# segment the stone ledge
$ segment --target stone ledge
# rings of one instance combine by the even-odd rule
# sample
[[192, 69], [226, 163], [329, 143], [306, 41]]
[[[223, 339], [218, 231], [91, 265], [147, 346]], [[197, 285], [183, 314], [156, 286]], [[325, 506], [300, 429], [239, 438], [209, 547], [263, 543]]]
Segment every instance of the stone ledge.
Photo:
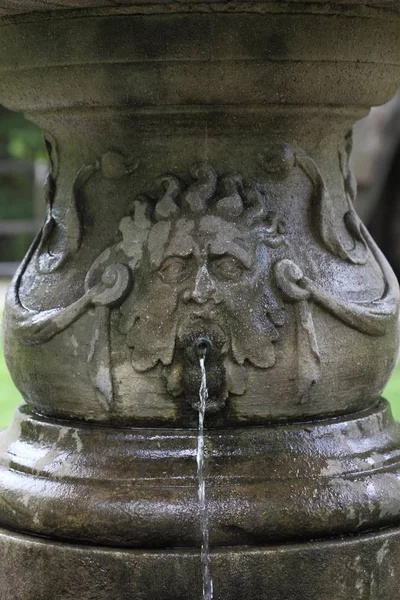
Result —
[[[200, 544], [196, 474], [197, 431], [192, 430], [153, 428], [117, 428], [51, 421], [31, 415], [26, 407], [17, 414], [13, 427], [0, 435], [0, 502], [2, 527], [65, 540], [117, 547], [144, 548], [192, 547]], [[206, 479], [211, 543], [216, 547], [277, 543], [359, 533], [398, 524], [400, 519], [400, 458], [398, 425], [394, 422], [388, 404], [384, 401], [374, 409], [343, 418], [262, 428], [240, 428], [208, 430], [205, 436], [207, 467]]]
[[0, 18], [33, 13], [48, 13], [54, 11], [70, 11], [84, 9], [89, 10], [104, 9], [127, 10], [140, 13], [147, 12], [190, 12], [195, 11], [204, 12], [213, 11], [220, 12], [239, 11], [244, 12], [288, 12], [292, 11], [311, 12], [338, 12], [342, 14], [349, 11], [364, 12], [370, 9], [387, 9], [398, 12], [400, 11], [400, 2], [396, 0], [336, 0], [334, 5], [323, 0], [286, 0], [282, 2], [267, 0], [232, 0], [228, 2], [220, 0], [180, 0], [176, 1], [170, 0], [72, 0], [65, 1], [58, 0], [0, 0]]
[[[133, 598], [137, 600], [198, 600], [201, 596], [201, 570], [199, 549], [144, 551], [58, 543], [0, 530], [0, 600], [92, 600], [127, 600]], [[256, 598], [260, 600], [355, 600], [365, 598], [372, 600], [397, 600], [400, 575], [400, 529], [391, 529], [368, 535], [299, 544], [277, 545], [257, 548], [237, 547], [211, 552], [211, 563], [215, 600]]]

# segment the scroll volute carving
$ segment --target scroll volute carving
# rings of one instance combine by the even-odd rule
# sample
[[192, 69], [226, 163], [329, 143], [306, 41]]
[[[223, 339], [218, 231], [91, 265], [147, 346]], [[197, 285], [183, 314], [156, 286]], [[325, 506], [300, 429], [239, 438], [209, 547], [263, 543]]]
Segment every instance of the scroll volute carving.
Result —
[[83, 228], [83, 219], [81, 205], [83, 201], [83, 194], [85, 186], [90, 179], [97, 173], [108, 179], [120, 179], [134, 172], [138, 165], [138, 161], [131, 158], [127, 160], [119, 152], [109, 151], [102, 155], [100, 159], [90, 164], [82, 166], [74, 177], [69, 202], [62, 214], [56, 217], [55, 201], [57, 192], [58, 160], [57, 142], [51, 134], [47, 133], [44, 138], [50, 161], [51, 169], [45, 183], [44, 190], [47, 209], [47, 216], [36, 252], [37, 266], [39, 273], [49, 273], [57, 270], [79, 251], [82, 242]]
[[[113, 322], [125, 340], [133, 369], [143, 375], [161, 367], [166, 389], [174, 398], [182, 396], [197, 410], [200, 373], [197, 345], [204, 338], [210, 346], [206, 361], [209, 390], [208, 413], [221, 409], [230, 395], [243, 395], [247, 388], [247, 371], [273, 369], [277, 360], [276, 345], [285, 335], [290, 319], [294, 319], [296, 357], [297, 403], [308, 402], [311, 388], [321, 379], [321, 354], [314, 319], [314, 305], [330, 313], [344, 325], [369, 336], [383, 336], [397, 324], [399, 305], [398, 285], [385, 260], [356, 216], [352, 205], [346, 163], [341, 163], [349, 211], [342, 216], [354, 243], [353, 249], [345, 249], [334, 228], [335, 217], [329, 194], [317, 165], [311, 158], [284, 145], [264, 152], [261, 157], [268, 178], [256, 181], [236, 173], [219, 174], [210, 164], [195, 164], [184, 178], [169, 173], [158, 179], [153, 190], [137, 196], [128, 215], [119, 222], [120, 239], [97, 258], [88, 273], [84, 295], [70, 307], [37, 313], [24, 309], [19, 300], [18, 288], [25, 266], [16, 278], [9, 309], [13, 319], [16, 333], [22, 344], [44, 344], [65, 329], [91, 307], [99, 311], [99, 323], [109, 328], [110, 309], [118, 312]], [[362, 268], [369, 255], [381, 273], [384, 290], [380, 298], [357, 302], [325, 289], [297, 248], [305, 239], [308, 244], [322, 244], [325, 254]], [[312, 195], [307, 201], [317, 207], [318, 219], [295, 245], [290, 227], [283, 217], [282, 200], [270, 193], [278, 181], [280, 188], [295, 170], [312, 183]], [[119, 154], [108, 153], [77, 173], [70, 209], [76, 213], [69, 223], [79, 223], [77, 191], [96, 171], [109, 178], [117, 178], [131, 172]], [[51, 211], [37, 250], [38, 261], [45, 255], [45, 245], [52, 233]], [[59, 254], [63, 261], [80, 246], [80, 229], [72, 225], [72, 247]], [[109, 348], [108, 355], [109, 384], [108, 405], [112, 406], [112, 381], [113, 357]]]

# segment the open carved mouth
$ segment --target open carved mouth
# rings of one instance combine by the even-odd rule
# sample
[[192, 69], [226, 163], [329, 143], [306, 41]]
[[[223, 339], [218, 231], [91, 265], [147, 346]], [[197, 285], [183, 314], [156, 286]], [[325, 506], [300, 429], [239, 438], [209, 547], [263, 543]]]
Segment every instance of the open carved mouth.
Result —
[[182, 391], [186, 399], [195, 410], [199, 410], [200, 402], [199, 393], [201, 381], [200, 357], [204, 356], [207, 381], [208, 397], [206, 404], [206, 412], [211, 413], [220, 410], [224, 405], [228, 395], [226, 389], [226, 376], [224, 362], [229, 346], [229, 338], [224, 328], [215, 319], [215, 314], [210, 320], [210, 312], [191, 315], [180, 324], [178, 331], [176, 350], [176, 359], [181, 365], [182, 370], [181, 381]]
[[229, 339], [224, 327], [213, 317], [208, 313], [202, 314], [193, 314], [182, 322], [178, 328], [177, 341], [177, 345], [178, 351], [183, 352], [187, 358], [199, 362], [199, 357], [195, 350], [194, 345], [196, 340], [202, 338], [210, 339], [211, 346], [208, 358], [211, 362], [213, 355], [215, 359], [219, 353], [220, 357], [227, 354], [229, 342]]
[[173, 357], [171, 363], [166, 366], [163, 371], [169, 393], [176, 398], [183, 397], [194, 410], [198, 411], [200, 407], [200, 387], [202, 383], [202, 375], [200, 359], [204, 357], [204, 365], [206, 373], [208, 397], [206, 404], [206, 414], [212, 414], [223, 409], [230, 395], [243, 395], [246, 390], [246, 370], [242, 363], [237, 362], [234, 351], [234, 338], [228, 321], [224, 316], [223, 312], [212, 306], [195, 307], [177, 322], [176, 334]]

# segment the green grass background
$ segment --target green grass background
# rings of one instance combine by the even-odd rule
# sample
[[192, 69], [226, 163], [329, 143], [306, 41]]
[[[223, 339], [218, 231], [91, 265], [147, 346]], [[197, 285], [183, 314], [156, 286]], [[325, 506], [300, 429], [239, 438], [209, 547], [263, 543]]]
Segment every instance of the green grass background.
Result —
[[[15, 409], [22, 401], [21, 397], [15, 387], [8, 372], [3, 356], [2, 349], [0, 349], [0, 429], [8, 426], [12, 419]], [[391, 403], [395, 418], [400, 421], [400, 363], [384, 393], [384, 397], [390, 401]]]
[[383, 394], [386, 399], [390, 401], [395, 418], [400, 421], [400, 363], [388, 384]]

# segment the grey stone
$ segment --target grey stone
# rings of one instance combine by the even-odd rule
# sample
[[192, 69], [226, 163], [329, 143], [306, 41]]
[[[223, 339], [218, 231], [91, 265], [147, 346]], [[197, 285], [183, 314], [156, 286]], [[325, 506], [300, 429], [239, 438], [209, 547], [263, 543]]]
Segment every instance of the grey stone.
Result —
[[45, 188], [47, 220], [15, 277], [8, 296], [4, 337], [8, 367], [26, 402], [11, 427], [0, 435], [0, 574], [4, 599], [201, 598], [202, 506], [198, 495], [197, 458], [201, 373], [199, 357], [204, 357], [209, 395], [205, 403], [205, 491], [215, 597], [223, 599], [396, 600], [399, 574], [399, 428], [380, 395], [396, 364], [399, 342], [399, 283], [354, 210], [355, 184], [349, 165], [352, 123], [372, 105], [388, 100], [400, 78], [398, 2], [283, 3], [241, 1], [161, 4], [92, 2], [53, 3], [4, 3], [0, 26], [0, 101], [13, 110], [22, 110], [44, 130], [52, 166]]

